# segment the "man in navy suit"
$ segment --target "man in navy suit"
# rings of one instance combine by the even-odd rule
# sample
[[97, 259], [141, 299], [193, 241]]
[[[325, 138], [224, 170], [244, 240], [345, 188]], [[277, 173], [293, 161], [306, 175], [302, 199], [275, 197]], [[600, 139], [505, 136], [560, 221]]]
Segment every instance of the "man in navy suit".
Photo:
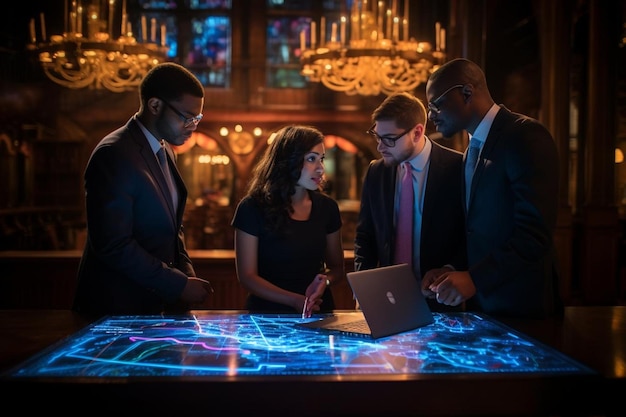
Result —
[[[197, 277], [184, 244], [182, 221], [187, 195], [187, 190], [174, 161], [174, 154], [169, 145], [181, 145], [191, 136], [201, 118], [204, 101], [204, 88], [194, 75], [183, 67], [173, 63], [164, 63], [153, 68], [142, 81], [139, 89], [140, 109], [125, 125], [101, 139], [92, 153], [84, 174], [86, 196], [87, 238], [78, 273], [78, 280], [73, 309], [82, 313], [97, 316], [108, 314], [157, 314], [169, 311], [182, 311], [204, 302], [212, 290], [210, 283]], [[158, 157], [163, 156], [161, 166]]]
[[435, 295], [440, 303], [454, 306], [464, 302], [468, 309], [483, 311], [495, 315], [539, 318], [561, 314], [562, 304], [559, 294], [556, 253], [553, 240], [558, 208], [558, 183], [559, 161], [556, 145], [549, 131], [536, 120], [510, 111], [492, 100], [483, 71], [477, 64], [465, 59], [456, 59], [446, 63], [431, 75], [426, 87], [430, 120], [445, 138], [463, 130], [468, 132], [471, 146], [477, 146], [478, 160], [468, 168], [468, 179], [459, 181], [463, 184], [466, 216], [466, 229], [468, 269], [445, 273], [438, 277], [423, 281], [422, 291], [429, 296]]
[[[377, 140], [377, 149], [383, 157], [370, 164], [363, 182], [361, 203], [356, 230], [354, 254], [356, 270], [369, 269], [396, 263], [395, 256], [400, 248], [408, 245], [411, 249], [411, 263], [417, 280], [452, 270], [451, 265], [456, 268], [465, 266], [464, 216], [461, 195], [462, 153], [445, 147], [429, 139], [425, 134], [427, 118], [426, 110], [422, 101], [407, 92], [388, 96], [371, 115], [373, 124], [368, 133]], [[396, 245], [396, 226], [400, 197], [400, 182], [406, 168], [405, 162], [409, 162], [413, 191], [413, 226], [407, 237]], [[448, 306], [428, 301], [435, 310], [451, 310]]]

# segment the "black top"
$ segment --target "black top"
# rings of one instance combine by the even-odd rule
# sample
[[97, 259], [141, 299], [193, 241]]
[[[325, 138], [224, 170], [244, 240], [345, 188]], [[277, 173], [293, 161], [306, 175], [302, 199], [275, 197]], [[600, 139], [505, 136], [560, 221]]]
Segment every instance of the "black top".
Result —
[[[236, 210], [231, 224], [235, 227], [259, 238], [258, 249], [258, 275], [285, 290], [303, 294], [316, 275], [324, 269], [326, 244], [326, 235], [340, 230], [342, 223], [338, 206], [333, 199], [319, 192], [309, 192], [312, 202], [311, 214], [308, 220], [302, 221], [289, 219], [283, 229], [278, 232], [267, 231], [264, 215], [257, 202], [248, 196], [241, 200]], [[291, 307], [265, 300], [251, 294], [247, 298], [246, 309], [252, 311], [292, 311]], [[323, 296], [322, 311], [334, 310], [334, 303], [331, 292], [327, 290]]]

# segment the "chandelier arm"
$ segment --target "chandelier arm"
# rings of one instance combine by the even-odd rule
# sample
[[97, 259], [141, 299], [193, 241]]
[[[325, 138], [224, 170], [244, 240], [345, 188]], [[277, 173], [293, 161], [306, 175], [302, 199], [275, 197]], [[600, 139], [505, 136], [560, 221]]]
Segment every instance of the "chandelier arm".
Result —
[[310, 36], [309, 48], [307, 48], [306, 31], [300, 33], [300, 50], [301, 74], [311, 82], [320, 82], [329, 89], [351, 95], [358, 94], [366, 96], [411, 91], [427, 80], [430, 75], [445, 59], [445, 31], [438, 22], [435, 26], [435, 48], [429, 42], [422, 42], [409, 37], [409, 1], [404, 2], [404, 10], [382, 10], [380, 4], [375, 2], [367, 6], [360, 1], [355, 0], [347, 18], [342, 16], [339, 23], [331, 23], [331, 37], [328, 41], [325, 27], [326, 21], [324, 16], [320, 22], [320, 31], [319, 48], [316, 35], [316, 22], [312, 22], [309, 32]]
[[96, 75], [90, 68], [82, 66], [78, 69], [65, 68], [62, 61], [57, 61], [57, 62], [43, 66], [44, 73], [54, 82], [64, 87], [74, 89], [78, 89], [86, 87], [92, 83], [95, 79]]
[[[45, 35], [42, 42], [36, 43], [34, 31], [34, 22], [31, 22], [31, 43], [26, 48], [32, 52], [36, 53], [45, 75], [54, 82], [64, 87], [72, 89], [90, 88], [97, 89], [105, 88], [115, 93], [136, 89], [148, 71], [161, 62], [166, 61], [168, 49], [165, 45], [165, 24], [160, 25], [161, 35], [161, 45], [156, 44], [154, 33], [152, 42], [139, 42], [133, 37], [131, 28], [123, 22], [122, 36], [112, 40], [110, 23], [113, 16], [113, 2], [111, 2], [108, 11], [109, 26], [107, 31], [106, 10], [96, 5], [89, 6], [89, 23], [87, 27], [87, 35], [83, 35], [81, 22], [75, 21], [71, 32], [50, 36], [48, 42]], [[142, 26], [144, 36], [148, 28]], [[125, 21], [126, 13], [124, 9], [123, 14]]]

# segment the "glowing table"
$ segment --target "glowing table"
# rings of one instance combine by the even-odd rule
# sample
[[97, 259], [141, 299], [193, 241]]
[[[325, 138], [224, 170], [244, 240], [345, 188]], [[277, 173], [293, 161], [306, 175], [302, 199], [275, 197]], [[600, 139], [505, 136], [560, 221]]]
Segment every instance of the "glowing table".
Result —
[[593, 370], [554, 349], [487, 316], [471, 313], [435, 314], [435, 324], [394, 336], [374, 340], [304, 329], [296, 325], [303, 320], [295, 315], [253, 314], [237, 311], [197, 311], [187, 316], [114, 316], [101, 319], [42, 351], [5, 373], [3, 379], [17, 395], [58, 392], [60, 409], [68, 410], [64, 392], [98, 401], [98, 409], [119, 410], [120, 405], [138, 404], [143, 411], [178, 412], [184, 411], [207, 412], [223, 409], [239, 412], [291, 412], [298, 410], [297, 415], [376, 415], [455, 415], [468, 414], [495, 415], [552, 414], [595, 409], [587, 395], [601, 377]]

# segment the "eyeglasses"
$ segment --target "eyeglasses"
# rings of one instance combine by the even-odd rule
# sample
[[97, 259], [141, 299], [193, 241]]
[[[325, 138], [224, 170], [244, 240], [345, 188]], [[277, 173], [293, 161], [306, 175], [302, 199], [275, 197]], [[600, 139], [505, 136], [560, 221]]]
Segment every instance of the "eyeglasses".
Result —
[[385, 146], [390, 148], [394, 147], [396, 142], [416, 127], [414, 126], [404, 131], [396, 136], [390, 137], [386, 135], [381, 137], [378, 133], [373, 130], [376, 124], [375, 122], [366, 132], [367, 133], [375, 138], [378, 143], [382, 142]]
[[159, 98], [162, 102], [166, 104], [174, 113], [180, 117], [183, 122], [183, 125], [186, 129], [192, 126], [197, 126], [203, 117], [203, 114], [201, 113], [196, 116], [192, 117], [188, 117], [186, 116], [167, 101], [161, 98]]
[[457, 88], [462, 88], [466, 85], [462, 84], [452, 86], [435, 99], [430, 101], [427, 106], [429, 111], [435, 114], [439, 114], [441, 111], [440, 107], [438, 103], [443, 97], [451, 91]]

